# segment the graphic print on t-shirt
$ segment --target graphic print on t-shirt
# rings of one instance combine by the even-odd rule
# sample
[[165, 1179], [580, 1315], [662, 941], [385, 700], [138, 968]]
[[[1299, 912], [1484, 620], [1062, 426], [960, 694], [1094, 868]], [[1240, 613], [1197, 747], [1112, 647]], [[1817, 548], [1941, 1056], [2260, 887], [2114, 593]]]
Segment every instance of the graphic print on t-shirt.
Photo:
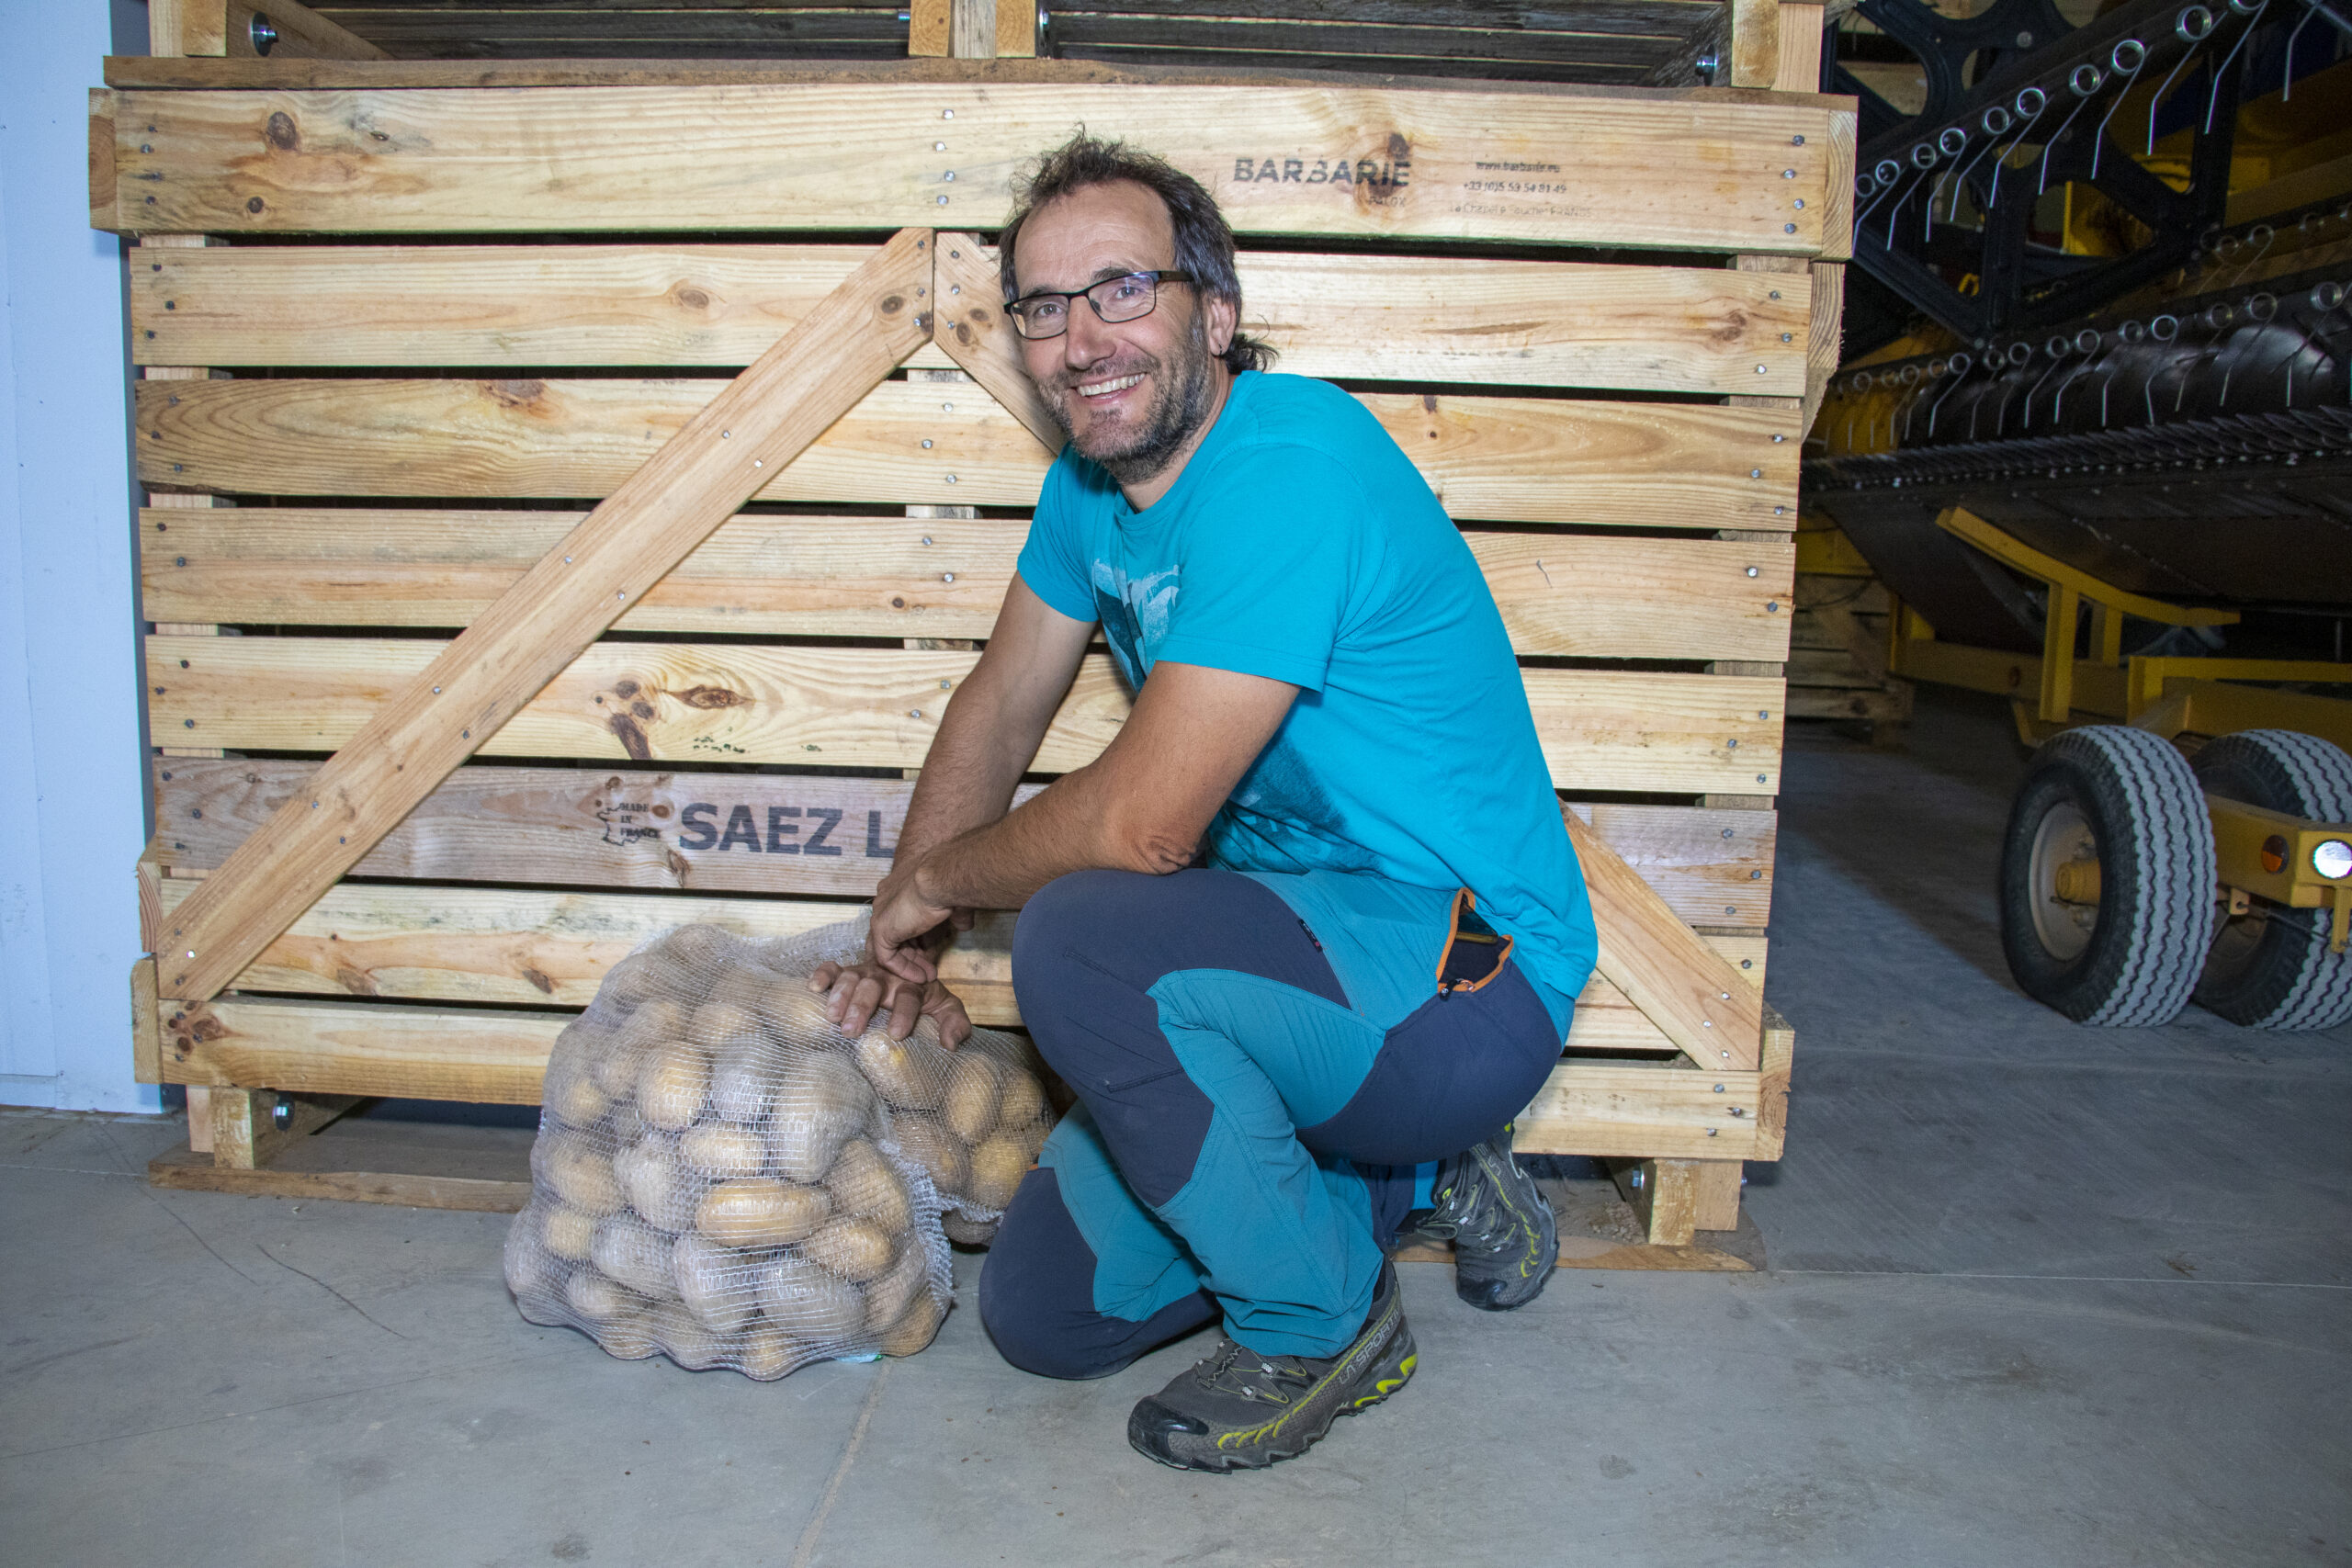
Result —
[[1181, 567], [1172, 565], [1132, 581], [1123, 569], [1098, 558], [1091, 566], [1091, 582], [1100, 623], [1130, 686], [1139, 689], [1148, 671], [1145, 658], [1165, 637], [1179, 589]]

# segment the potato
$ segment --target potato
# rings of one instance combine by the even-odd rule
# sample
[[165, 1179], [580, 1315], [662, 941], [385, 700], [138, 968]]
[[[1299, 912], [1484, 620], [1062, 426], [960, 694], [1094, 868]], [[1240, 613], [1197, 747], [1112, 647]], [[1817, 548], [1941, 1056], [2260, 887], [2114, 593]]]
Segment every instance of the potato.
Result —
[[960, 1210], [948, 1210], [940, 1216], [943, 1231], [948, 1240], [957, 1245], [976, 1248], [986, 1248], [991, 1246], [999, 1227], [998, 1220], [981, 1220], [974, 1218]]
[[763, 1122], [772, 1112], [782, 1081], [783, 1055], [763, 1032], [748, 1040], [737, 1039], [719, 1047], [715, 1055], [709, 1099], [712, 1110], [722, 1118], [745, 1124]]
[[898, 1237], [867, 1220], [843, 1217], [832, 1220], [799, 1244], [802, 1256], [846, 1280], [860, 1283], [884, 1273], [893, 1262]]
[[877, 1334], [890, 1327], [903, 1314], [915, 1292], [928, 1287], [932, 1260], [930, 1249], [919, 1235], [901, 1237], [898, 1259], [885, 1274], [866, 1284], [867, 1329]]
[[810, 992], [803, 979], [783, 978], [773, 984], [759, 1000], [770, 1033], [786, 1045], [818, 1046], [837, 1044], [845, 1038], [828, 1015], [828, 1002], [826, 994]]
[[560, 1120], [575, 1128], [587, 1128], [601, 1119], [611, 1107], [613, 1098], [597, 1085], [588, 1064], [580, 1064], [571, 1070], [564, 1072], [548, 1094], [547, 1103]]
[[829, 1052], [808, 1055], [787, 1066], [768, 1130], [769, 1153], [780, 1173], [792, 1179], [809, 1185], [826, 1175], [843, 1144], [870, 1126], [874, 1094], [865, 1081], [845, 1058]]
[[676, 1365], [699, 1371], [721, 1365], [732, 1359], [733, 1349], [729, 1337], [707, 1327], [683, 1308], [657, 1313], [650, 1325], [661, 1348]]
[[616, 1213], [624, 1203], [609, 1161], [586, 1138], [578, 1133], [559, 1132], [552, 1135], [543, 1134], [534, 1147], [534, 1168], [562, 1200], [575, 1208], [600, 1218]]
[[853, 1047], [857, 1066], [875, 1089], [895, 1106], [916, 1111], [932, 1111], [940, 1107], [953, 1055], [922, 1038], [921, 1032], [904, 1041], [893, 1039], [887, 1031], [888, 1014], [880, 1014]]
[[549, 1204], [540, 1221], [540, 1235], [548, 1253], [558, 1258], [574, 1262], [585, 1260], [589, 1257], [597, 1222], [592, 1215], [561, 1203]]
[[1032, 1154], [1024, 1139], [1012, 1134], [1000, 1134], [977, 1146], [971, 1154], [969, 1185], [966, 1194], [977, 1207], [1001, 1211], [1010, 1203], [1016, 1190], [1031, 1166]]
[[646, 1359], [658, 1352], [660, 1348], [651, 1320], [641, 1312], [628, 1312], [609, 1323], [600, 1325], [593, 1331], [599, 1347], [618, 1359]]
[[696, 1234], [688, 1234], [675, 1242], [672, 1254], [673, 1281], [686, 1307], [707, 1326], [719, 1333], [732, 1333], [748, 1322], [758, 1306], [758, 1290], [769, 1266], [751, 1255], [726, 1248]]
[[734, 1247], [789, 1244], [815, 1232], [828, 1218], [832, 1205], [824, 1189], [800, 1186], [768, 1178], [723, 1181], [707, 1191], [695, 1215], [695, 1229], [714, 1241]]
[[927, 1171], [941, 1196], [965, 1194], [970, 1176], [969, 1149], [937, 1117], [917, 1112], [901, 1112], [891, 1117], [891, 1135], [902, 1154]]
[[1006, 1129], [1021, 1128], [1047, 1116], [1047, 1107], [1042, 1086], [1035, 1076], [1023, 1068], [1013, 1066], [1006, 1068], [998, 1126]]
[[911, 1226], [911, 1211], [905, 1184], [896, 1170], [870, 1141], [857, 1137], [843, 1145], [824, 1182], [834, 1210], [844, 1214], [872, 1220], [888, 1233], [902, 1233]]
[[897, 1323], [882, 1337], [879, 1347], [883, 1353], [895, 1358], [913, 1355], [925, 1348], [935, 1337], [945, 1314], [944, 1308], [929, 1291], [917, 1293]]
[[680, 1158], [677, 1137], [655, 1131], [616, 1152], [613, 1162], [615, 1175], [630, 1207], [647, 1223], [672, 1235], [689, 1228], [705, 1183]]
[[677, 969], [700, 978], [726, 966], [737, 964], [747, 944], [743, 940], [716, 925], [698, 923], [677, 928], [662, 940], [655, 951]]
[[609, 969], [599, 987], [597, 1000], [626, 1014], [659, 994], [663, 966], [651, 953], [640, 953], [624, 957]]
[[609, 1324], [642, 1310], [646, 1300], [593, 1269], [583, 1268], [573, 1272], [566, 1284], [565, 1301], [580, 1317], [594, 1324]]
[[976, 1049], [946, 1054], [947, 1078], [941, 1104], [942, 1116], [950, 1129], [967, 1145], [978, 1145], [998, 1124], [1005, 1072], [995, 1060]]
[[647, 1298], [676, 1297], [678, 1292], [671, 1264], [671, 1237], [624, 1215], [599, 1224], [593, 1240], [591, 1257], [597, 1269], [613, 1280]]
[[768, 1159], [765, 1140], [756, 1129], [729, 1121], [710, 1120], [692, 1127], [679, 1139], [679, 1151], [688, 1166], [707, 1176], [722, 1179], [760, 1176]]
[[803, 1347], [789, 1334], [775, 1325], [763, 1321], [755, 1324], [746, 1332], [735, 1355], [740, 1371], [757, 1381], [772, 1381], [795, 1369], [803, 1356]]
[[763, 1032], [760, 1016], [752, 1008], [731, 997], [716, 995], [693, 1011], [687, 1032], [688, 1037], [715, 1051], [730, 1043], [758, 1037]]
[[590, 1070], [599, 1088], [617, 1101], [633, 1096], [648, 1054], [657, 1045], [680, 1034], [688, 1015], [676, 1002], [658, 998], [640, 1005], [616, 1032], [606, 1047], [594, 1060]]
[[806, 1260], [786, 1253], [766, 1266], [760, 1280], [760, 1307], [767, 1318], [810, 1348], [831, 1355], [846, 1348], [864, 1335], [865, 1300], [858, 1288]]
[[709, 1053], [684, 1039], [673, 1039], [657, 1045], [648, 1057], [638, 1079], [637, 1095], [639, 1113], [649, 1124], [670, 1131], [683, 1131], [693, 1124], [704, 1107], [710, 1083], [711, 1061]]
[[503, 1280], [527, 1320], [537, 1323], [560, 1322], [561, 1317], [550, 1311], [565, 1282], [568, 1270], [563, 1260], [550, 1254], [539, 1239], [537, 1215], [532, 1224], [518, 1224], [510, 1230], [503, 1256]]

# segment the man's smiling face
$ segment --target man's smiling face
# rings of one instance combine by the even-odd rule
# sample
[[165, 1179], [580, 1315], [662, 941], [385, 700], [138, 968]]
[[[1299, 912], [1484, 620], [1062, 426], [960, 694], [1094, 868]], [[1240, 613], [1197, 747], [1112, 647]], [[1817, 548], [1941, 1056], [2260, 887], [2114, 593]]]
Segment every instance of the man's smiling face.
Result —
[[[1229, 301], [1203, 298], [1190, 284], [1162, 283], [1154, 310], [1129, 322], [1105, 323], [1084, 299], [1071, 301], [1067, 333], [1057, 338], [1021, 342], [1024, 367], [1079, 452], [1102, 465], [1123, 485], [1135, 486], [1163, 472], [1189, 448], [1221, 403], [1227, 373], [1219, 357], [1234, 334], [1236, 312]], [[1020, 226], [1015, 251], [1020, 292], [1078, 289], [1132, 272], [1168, 269], [1175, 265], [1174, 227], [1159, 196], [1141, 185], [1121, 182], [1080, 188], [1035, 212]]]

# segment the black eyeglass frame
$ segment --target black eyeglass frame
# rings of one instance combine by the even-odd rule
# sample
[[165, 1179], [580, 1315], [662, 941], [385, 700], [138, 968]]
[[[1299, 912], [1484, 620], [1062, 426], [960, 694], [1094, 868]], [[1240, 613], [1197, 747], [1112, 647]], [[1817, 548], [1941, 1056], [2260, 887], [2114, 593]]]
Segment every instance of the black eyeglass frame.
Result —
[[[1018, 333], [1025, 341], [1047, 341], [1067, 334], [1070, 303], [1083, 297], [1100, 320], [1107, 324], [1121, 324], [1148, 316], [1157, 307], [1159, 285], [1170, 282], [1196, 285], [1198, 280], [1191, 272], [1177, 269], [1144, 269], [1103, 278], [1081, 290], [1035, 290], [1004, 306], [1006, 315], [1013, 321]], [[1137, 279], [1148, 279], [1153, 286], [1152, 300], [1143, 311], [1114, 321], [1104, 312], [1102, 303], [1094, 297], [1097, 290]], [[1033, 334], [1026, 315], [1018, 308], [1038, 300], [1059, 299], [1065, 302], [1065, 319], [1059, 331]]]

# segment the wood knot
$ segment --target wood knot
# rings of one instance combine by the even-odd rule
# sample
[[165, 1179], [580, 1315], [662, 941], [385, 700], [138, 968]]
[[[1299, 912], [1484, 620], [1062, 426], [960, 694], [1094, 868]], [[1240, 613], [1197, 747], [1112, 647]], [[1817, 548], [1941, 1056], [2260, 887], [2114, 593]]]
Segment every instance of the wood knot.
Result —
[[1744, 310], [1734, 309], [1710, 334], [1715, 342], [1725, 344], [1735, 344], [1745, 337], [1749, 324], [1749, 318]]
[[705, 685], [689, 688], [673, 694], [682, 702], [691, 707], [703, 710], [715, 710], [750, 704], [752, 700], [750, 696], [724, 687]]
[[624, 678], [615, 683], [614, 690], [616, 694], [624, 698], [635, 697], [642, 688], [632, 679]]
[[492, 400], [503, 406], [518, 408], [529, 406], [538, 401], [545, 390], [544, 382], [537, 379], [509, 379], [486, 382], [486, 389]]
[[707, 310], [710, 304], [710, 298], [707, 292], [697, 288], [683, 287], [676, 291], [675, 297], [678, 302], [685, 308], [697, 310]]
[[554, 984], [550, 977], [534, 966], [525, 964], [521, 971], [523, 978], [544, 994], [551, 996], [554, 992]]
[[959, 344], [968, 347], [975, 343], [975, 335], [970, 327], [963, 321], [953, 322], [953, 332]]
[[656, 716], [656, 710], [652, 705], [641, 699], [631, 703], [631, 711], [634, 716], [641, 720], [652, 720]]
[[608, 720], [608, 727], [620, 741], [630, 757], [640, 761], [651, 760], [651, 749], [644, 729], [634, 717], [622, 714], [613, 714]]
[[895, 314], [903, 310], [906, 302], [902, 296], [895, 293], [884, 298], [880, 303], [880, 309], [885, 315]]
[[250, 198], [246, 204], [246, 209], [249, 213], [257, 215], [263, 212], [265, 209], [265, 201], [257, 196]]
[[299, 151], [300, 143], [299, 130], [293, 118], [282, 109], [269, 115], [265, 129], [265, 138], [274, 148], [289, 152]]

